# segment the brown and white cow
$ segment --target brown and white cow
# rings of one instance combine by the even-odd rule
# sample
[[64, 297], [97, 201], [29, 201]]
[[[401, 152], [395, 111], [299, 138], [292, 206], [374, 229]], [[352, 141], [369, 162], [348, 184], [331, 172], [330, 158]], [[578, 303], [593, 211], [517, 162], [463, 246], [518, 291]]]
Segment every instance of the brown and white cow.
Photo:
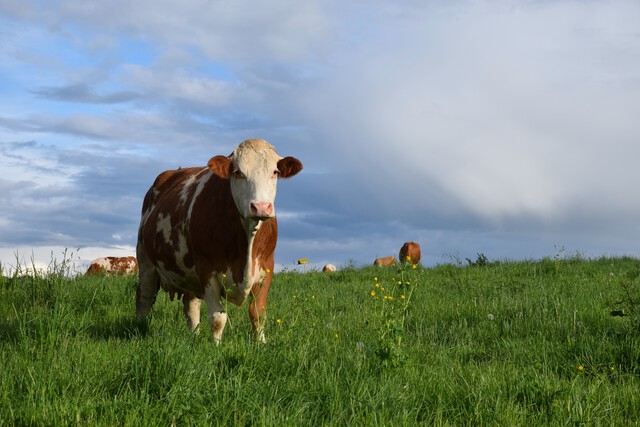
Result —
[[392, 256], [386, 256], [388, 257], [379, 258], [375, 259], [374, 263], [372, 264], [375, 266], [382, 267], [386, 267], [396, 265], [396, 259]]
[[337, 269], [335, 265], [331, 264], [327, 264], [323, 267], [322, 272], [336, 272]]
[[136, 258], [132, 256], [124, 257], [114, 257], [111, 256], [107, 257], [98, 258], [92, 261], [85, 275], [103, 274], [114, 275], [138, 274], [138, 264]]
[[418, 264], [421, 258], [421, 252], [420, 245], [417, 243], [412, 241], [410, 242], [405, 242], [401, 248], [399, 252], [399, 258], [401, 263], [411, 263], [414, 265]]
[[200, 324], [200, 301], [205, 298], [211, 330], [216, 343], [220, 341], [227, 319], [222, 299], [241, 306], [250, 295], [249, 313], [256, 339], [265, 343], [264, 330], [266, 302], [274, 267], [274, 253], [278, 233], [274, 204], [278, 178], [286, 178], [296, 175], [302, 168], [301, 162], [295, 158], [279, 156], [272, 145], [261, 139], [252, 139], [242, 142], [228, 157], [216, 156], [210, 159], [207, 166], [166, 171], [158, 176], [144, 198], [137, 248], [139, 267], [139, 284], [136, 297], [136, 310], [138, 318], [144, 318], [149, 314], [160, 286], [172, 294], [183, 294], [184, 312], [189, 326], [194, 329]]

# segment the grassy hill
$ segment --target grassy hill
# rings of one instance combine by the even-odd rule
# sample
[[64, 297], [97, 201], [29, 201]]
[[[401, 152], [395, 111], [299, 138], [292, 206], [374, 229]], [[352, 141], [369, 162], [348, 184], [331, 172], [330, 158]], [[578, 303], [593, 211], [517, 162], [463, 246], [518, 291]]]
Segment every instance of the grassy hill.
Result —
[[56, 272], [45, 277], [0, 277], [0, 425], [217, 425], [240, 424], [289, 425], [409, 425], [418, 424], [521, 425], [582, 423], [616, 425], [640, 424], [640, 261], [629, 258], [587, 260], [577, 257], [518, 262], [492, 262], [481, 256], [474, 262], [446, 264], [431, 268], [349, 268], [331, 274], [286, 272], [275, 275], [270, 294], [266, 346], [252, 343], [247, 307], [228, 306], [229, 319], [221, 345], [215, 345], [206, 326], [205, 304], [201, 334], [187, 332], [181, 305], [161, 293], [148, 323], [137, 323], [133, 316], [137, 278], [89, 277], [66, 278]]

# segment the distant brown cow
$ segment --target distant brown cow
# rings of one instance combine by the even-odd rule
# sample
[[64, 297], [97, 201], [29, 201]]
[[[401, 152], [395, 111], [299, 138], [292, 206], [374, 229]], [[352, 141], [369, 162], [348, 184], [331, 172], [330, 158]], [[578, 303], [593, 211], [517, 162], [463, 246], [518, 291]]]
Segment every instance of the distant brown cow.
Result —
[[410, 242], [405, 242], [400, 250], [399, 254], [399, 258], [401, 263], [406, 263], [410, 262], [415, 265], [418, 264], [421, 258], [421, 254], [420, 245], [417, 243], [412, 241]]
[[378, 258], [376, 259], [373, 264], [375, 266], [382, 267], [386, 267], [396, 265], [397, 261], [396, 260], [393, 256], [386, 256], [388, 257]]
[[136, 258], [132, 256], [126, 257], [104, 257], [93, 260], [86, 273], [88, 275], [102, 274], [115, 275], [138, 274], [138, 264]]

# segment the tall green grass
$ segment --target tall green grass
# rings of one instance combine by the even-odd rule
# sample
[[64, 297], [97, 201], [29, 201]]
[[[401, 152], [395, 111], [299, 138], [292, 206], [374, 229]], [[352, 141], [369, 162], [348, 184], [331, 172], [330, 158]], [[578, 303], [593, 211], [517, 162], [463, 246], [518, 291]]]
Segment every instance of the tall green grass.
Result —
[[631, 258], [586, 260], [579, 257], [533, 261], [444, 264], [433, 268], [346, 268], [332, 274], [284, 272], [275, 276], [269, 298], [266, 346], [253, 343], [246, 307], [228, 306], [229, 320], [220, 346], [215, 345], [206, 328], [199, 334], [188, 333], [180, 303], [172, 302], [161, 292], [149, 322], [134, 321], [135, 277], [66, 277], [61, 274], [0, 279], [0, 425], [383, 425], [545, 425], [584, 424], [640, 425], [640, 261]]

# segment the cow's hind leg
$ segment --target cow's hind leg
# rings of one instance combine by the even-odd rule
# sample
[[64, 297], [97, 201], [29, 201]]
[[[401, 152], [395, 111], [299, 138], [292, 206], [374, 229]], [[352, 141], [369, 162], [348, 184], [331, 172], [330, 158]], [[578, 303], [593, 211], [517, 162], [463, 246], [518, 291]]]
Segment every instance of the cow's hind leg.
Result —
[[221, 286], [214, 278], [209, 284], [205, 290], [205, 297], [210, 325], [214, 340], [218, 343], [220, 342], [227, 319], [227, 315], [221, 303]]
[[155, 268], [145, 257], [140, 249], [138, 250], [139, 272], [139, 282], [136, 294], [136, 314], [138, 319], [142, 319], [148, 316], [155, 301], [160, 287], [160, 278]]
[[198, 326], [200, 322], [200, 312], [201, 300], [198, 298], [186, 292], [183, 297], [184, 314], [186, 318], [187, 324], [190, 329], [194, 331]]

